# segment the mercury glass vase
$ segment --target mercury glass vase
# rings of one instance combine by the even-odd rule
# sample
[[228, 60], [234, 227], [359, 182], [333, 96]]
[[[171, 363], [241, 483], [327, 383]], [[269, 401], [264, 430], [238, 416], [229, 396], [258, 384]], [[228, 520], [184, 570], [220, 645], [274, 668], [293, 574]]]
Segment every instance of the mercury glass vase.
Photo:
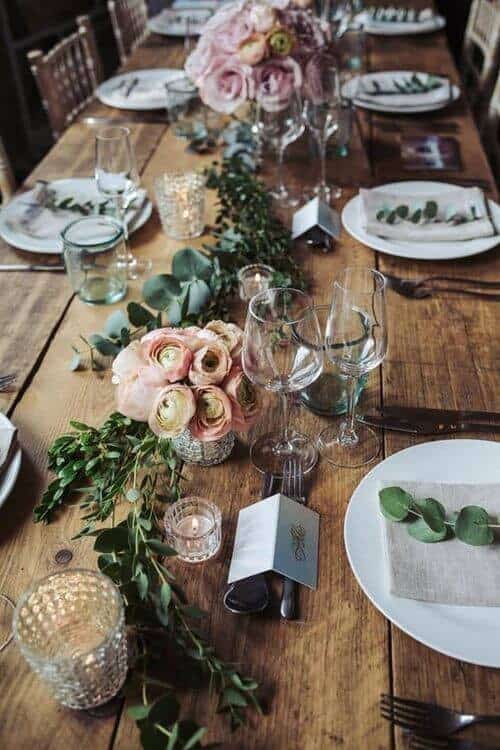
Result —
[[226, 460], [232, 452], [234, 446], [235, 440], [234, 432], [231, 431], [220, 439], [208, 442], [201, 441], [193, 437], [188, 428], [180, 436], [172, 440], [173, 447], [178, 457], [187, 463], [208, 466], [219, 464]]

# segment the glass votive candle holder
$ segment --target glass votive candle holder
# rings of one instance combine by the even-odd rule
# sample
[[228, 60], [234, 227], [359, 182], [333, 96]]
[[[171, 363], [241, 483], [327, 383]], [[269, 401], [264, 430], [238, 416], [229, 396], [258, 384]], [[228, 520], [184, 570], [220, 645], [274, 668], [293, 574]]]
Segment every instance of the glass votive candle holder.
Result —
[[63, 705], [76, 709], [88, 709], [106, 703], [117, 694], [126, 679], [128, 660], [123, 601], [118, 589], [109, 578], [98, 572], [80, 569], [69, 569], [48, 576], [36, 582], [21, 596], [14, 613], [13, 628], [15, 641], [31, 667], [52, 689], [56, 699]]
[[244, 301], [249, 301], [252, 297], [261, 292], [266, 291], [271, 287], [274, 274], [274, 269], [268, 265], [262, 264], [253, 264], [242, 267], [238, 272], [239, 296]]
[[189, 496], [179, 500], [169, 507], [165, 514], [164, 521], [167, 543], [175, 549], [180, 559], [186, 562], [195, 563], [205, 561], [216, 555], [220, 547], [222, 518], [220, 509], [212, 502], [201, 497]]
[[198, 124], [203, 123], [203, 106], [198, 92], [198, 88], [186, 75], [165, 83], [166, 95], [166, 106], [169, 123], [174, 127], [174, 132], [178, 137], [191, 138], [194, 136]]
[[112, 218], [100, 216], [88, 216], [72, 222], [61, 233], [65, 266], [71, 285], [82, 301], [92, 304], [112, 304], [119, 301], [125, 296], [127, 289], [127, 275], [126, 251], [122, 227]]
[[184, 239], [196, 237], [202, 234], [205, 226], [205, 178], [202, 174], [195, 172], [187, 172], [185, 173], [166, 173], [155, 179], [155, 191], [160, 217], [164, 231], [169, 236], [175, 239]]

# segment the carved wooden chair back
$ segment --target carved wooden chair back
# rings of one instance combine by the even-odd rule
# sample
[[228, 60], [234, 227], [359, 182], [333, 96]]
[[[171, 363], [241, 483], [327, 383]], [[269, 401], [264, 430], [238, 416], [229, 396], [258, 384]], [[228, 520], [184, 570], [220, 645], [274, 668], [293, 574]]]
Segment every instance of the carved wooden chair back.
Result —
[[1, 137], [0, 138], [0, 205], [6, 203], [12, 196], [15, 190], [15, 180], [13, 171]]
[[473, 0], [465, 33], [463, 52], [463, 64], [465, 81], [468, 92], [469, 99], [475, 111], [481, 116], [488, 104], [496, 78], [500, 56], [500, 0]]
[[482, 125], [481, 132], [482, 138], [493, 170], [499, 183], [500, 183], [500, 72], [498, 73], [496, 84], [490, 102], [487, 113]]
[[148, 32], [147, 24], [148, 18], [147, 3], [143, 0], [108, 0], [108, 7], [121, 63], [124, 64], [132, 52], [143, 40]]

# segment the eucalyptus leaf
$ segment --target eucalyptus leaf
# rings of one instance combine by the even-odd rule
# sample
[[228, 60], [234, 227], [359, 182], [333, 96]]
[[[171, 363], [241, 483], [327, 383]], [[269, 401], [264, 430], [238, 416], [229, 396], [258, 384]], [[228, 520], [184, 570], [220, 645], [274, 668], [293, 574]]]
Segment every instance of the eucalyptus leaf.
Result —
[[398, 522], [406, 519], [412, 504], [412, 496], [399, 487], [395, 486], [382, 489], [379, 493], [380, 508], [383, 515], [390, 520]]
[[445, 518], [446, 514], [444, 507], [440, 502], [432, 498], [428, 498], [418, 504], [424, 521], [431, 530], [437, 534], [446, 534]]
[[409, 206], [407, 205], [401, 204], [403, 205], [399, 205], [396, 209], [396, 214], [403, 220], [407, 218], [409, 214]]
[[149, 323], [154, 320], [153, 314], [143, 306], [135, 302], [130, 302], [127, 307], [128, 316], [130, 321], [134, 326], [139, 327], [145, 326]]
[[142, 292], [145, 302], [153, 309], [162, 311], [166, 310], [169, 306], [180, 294], [182, 290], [180, 280], [169, 274], [161, 274], [152, 277], [145, 282]]
[[438, 208], [438, 204], [434, 201], [427, 201], [424, 208], [423, 213], [424, 217], [428, 219], [433, 219], [437, 216]]
[[188, 247], [176, 252], [173, 258], [172, 265], [172, 273], [179, 281], [189, 281], [201, 279], [206, 281], [210, 278], [212, 271], [212, 263], [210, 259], [198, 250]]
[[106, 336], [114, 338], [119, 338], [123, 328], [128, 329], [129, 325], [129, 320], [126, 313], [122, 310], [117, 310], [109, 316], [104, 325], [103, 332]]
[[106, 356], [116, 356], [122, 348], [112, 341], [104, 337], [99, 334], [93, 334], [89, 337], [89, 341], [101, 355]]
[[211, 297], [211, 293], [210, 288], [206, 282], [200, 279], [194, 280], [189, 283], [188, 294], [188, 314], [198, 315], [207, 304]]
[[433, 531], [424, 520], [423, 518], [419, 518], [408, 524], [407, 530], [409, 535], [421, 542], [428, 543], [432, 543], [441, 541], [445, 539], [448, 533], [446, 525], [441, 532]]
[[77, 352], [75, 352], [72, 357], [69, 366], [70, 371], [74, 372], [79, 370], [82, 369], [83, 365], [81, 355]]
[[493, 531], [489, 526], [490, 520], [486, 510], [478, 506], [464, 506], [460, 511], [455, 523], [455, 533], [458, 539], [469, 545], [476, 546], [481, 546], [491, 544], [494, 540], [494, 535]]

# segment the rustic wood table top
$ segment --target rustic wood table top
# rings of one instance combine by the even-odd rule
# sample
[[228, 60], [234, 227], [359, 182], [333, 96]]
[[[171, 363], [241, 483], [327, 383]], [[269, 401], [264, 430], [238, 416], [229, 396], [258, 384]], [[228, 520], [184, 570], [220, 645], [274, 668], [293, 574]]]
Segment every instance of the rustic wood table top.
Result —
[[[320, 575], [318, 592], [300, 591], [301, 621], [283, 624], [275, 605], [263, 616], [240, 619], [224, 611], [222, 601], [238, 510], [259, 496], [260, 480], [243, 445], [226, 463], [206, 471], [191, 470], [192, 488], [220, 504], [224, 517], [224, 547], [216, 560], [195, 568], [178, 565], [175, 573], [195, 603], [209, 612], [207, 627], [220, 653], [258, 678], [269, 706], [268, 715], [231, 735], [221, 719], [210, 716], [209, 738], [236, 750], [315, 750], [338, 747], [347, 750], [405, 748], [403, 735], [378, 716], [379, 693], [391, 692], [482, 713], [499, 712], [500, 671], [465, 664], [430, 650], [391, 625], [367, 600], [350, 571], [343, 545], [343, 520], [349, 497], [368, 469], [335, 470], [323, 463], [316, 469], [309, 504], [321, 514]], [[23, 451], [22, 470], [14, 491], [0, 513], [0, 589], [16, 600], [33, 580], [62, 567], [55, 560], [60, 549], [71, 550], [71, 566], [95, 568], [92, 540], [70, 541], [80, 526], [78, 508], [67, 509], [51, 526], [34, 525], [31, 512], [47, 484], [47, 448], [73, 418], [99, 425], [114, 406], [109, 372], [70, 372], [71, 346], [80, 335], [98, 331], [112, 308], [87, 307], [72, 295], [67, 278], [63, 274], [2, 274], [0, 358], [3, 372], [17, 372], [17, 391], [0, 395], [0, 406], [18, 427]], [[412, 301], [388, 292], [389, 353], [381, 368], [372, 373], [361, 403], [364, 409], [384, 403], [445, 408], [499, 409], [500, 378], [499, 305], [452, 295]], [[105, 750], [128, 750], [139, 746], [136, 724], [124, 712], [100, 718], [58, 706], [12, 644], [0, 657], [0, 746], [5, 750]], [[347, 158], [328, 161], [330, 178], [346, 186], [339, 207], [356, 192], [357, 186], [412, 178], [401, 169], [398, 133], [388, 131], [384, 123], [397, 121], [403, 133], [440, 133], [440, 122], [456, 122], [464, 171], [439, 174], [439, 179], [479, 178], [491, 181], [491, 197], [496, 195], [495, 184], [464, 97], [443, 111], [408, 118], [358, 112], [359, 131]], [[500, 271], [499, 249], [458, 262], [415, 262], [375, 253], [343, 233], [334, 253], [326, 255], [295, 249], [312, 281], [312, 291], [317, 302], [327, 303], [334, 274], [347, 264], [373, 266], [384, 272], [413, 277], [441, 273], [499, 279]], [[459, 81], [443, 33], [414, 37], [367, 37], [370, 69], [419, 68], [442, 72]], [[163, 125], [140, 124], [140, 113], [130, 115], [139, 168], [144, 186], [152, 196], [154, 178], [164, 171], [209, 163], [211, 159], [186, 153], [185, 144]], [[81, 122], [72, 125], [26, 181], [93, 174], [94, 132]], [[132, 251], [154, 261], [154, 272], [168, 272], [172, 254], [185, 244], [165, 238], [156, 211], [150, 221], [132, 237]], [[172, 40], [152, 36], [130, 58], [128, 69], [182, 65], [182, 50]], [[298, 189], [316, 179], [303, 141], [287, 151], [287, 182]], [[408, 434], [386, 433], [382, 458], [419, 441]], [[210, 698], [203, 692], [188, 699], [186, 707], [201, 723], [209, 717]], [[302, 430], [316, 435], [326, 422], [302, 409], [298, 417]], [[500, 746], [500, 732], [490, 726], [469, 733]], [[3, 263], [33, 257], [1, 244]], [[124, 113], [95, 103], [87, 113], [122, 117]], [[132, 283], [127, 299], [139, 299], [140, 284]], [[273, 164], [267, 161], [263, 177], [272, 179]], [[418, 179], [432, 178], [431, 174], [419, 173]], [[192, 244], [201, 248], [203, 237]]]

